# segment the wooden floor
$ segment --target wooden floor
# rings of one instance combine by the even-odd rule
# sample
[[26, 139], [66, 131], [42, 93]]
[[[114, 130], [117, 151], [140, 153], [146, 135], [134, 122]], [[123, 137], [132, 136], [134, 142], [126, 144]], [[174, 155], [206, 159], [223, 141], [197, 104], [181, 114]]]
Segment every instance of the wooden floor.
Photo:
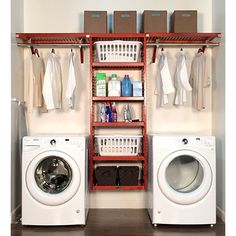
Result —
[[217, 223], [212, 229], [209, 225], [201, 226], [182, 226], [160, 225], [158, 227], [154, 228], [151, 223], [146, 210], [134, 209], [91, 209], [89, 213], [87, 224], [86, 226], [66, 226], [54, 227], [23, 226], [20, 224], [12, 224], [12, 231], [11, 236], [119, 236], [188, 236], [225, 236], [225, 224], [218, 218]]

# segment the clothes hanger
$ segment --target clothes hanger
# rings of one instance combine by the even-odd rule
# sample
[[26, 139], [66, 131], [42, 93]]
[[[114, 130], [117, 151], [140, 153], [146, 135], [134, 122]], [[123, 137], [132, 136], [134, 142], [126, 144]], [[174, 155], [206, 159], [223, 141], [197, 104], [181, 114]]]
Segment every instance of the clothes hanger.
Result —
[[205, 52], [206, 46], [202, 46], [202, 47], [198, 49], [198, 53], [202, 52], [203, 54]]
[[54, 47], [51, 51], [51, 53], [52, 53], [56, 54], [55, 53]]
[[37, 48], [35, 48], [34, 52], [39, 58], [40, 56]]
[[35, 54], [35, 50], [34, 50], [33, 46], [30, 46], [31, 52], [33, 56]]

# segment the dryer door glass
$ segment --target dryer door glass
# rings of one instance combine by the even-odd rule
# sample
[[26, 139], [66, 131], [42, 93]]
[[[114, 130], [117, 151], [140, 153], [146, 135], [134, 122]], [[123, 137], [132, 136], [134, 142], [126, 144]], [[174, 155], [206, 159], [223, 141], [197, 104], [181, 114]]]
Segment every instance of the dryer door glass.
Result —
[[171, 161], [168, 166], [166, 170], [166, 179], [168, 183], [171, 188], [178, 192], [184, 193], [188, 193], [193, 191], [197, 189], [201, 184], [203, 180], [204, 172], [203, 173], [203, 168], [198, 160], [192, 156], [186, 155], [180, 155]]
[[57, 156], [49, 156], [41, 161], [36, 168], [35, 173], [35, 179], [37, 184], [41, 190], [47, 193], [54, 194], [60, 193], [61, 192], [65, 190], [69, 185], [71, 181], [72, 177], [72, 172], [71, 168], [67, 162], [62, 158]]

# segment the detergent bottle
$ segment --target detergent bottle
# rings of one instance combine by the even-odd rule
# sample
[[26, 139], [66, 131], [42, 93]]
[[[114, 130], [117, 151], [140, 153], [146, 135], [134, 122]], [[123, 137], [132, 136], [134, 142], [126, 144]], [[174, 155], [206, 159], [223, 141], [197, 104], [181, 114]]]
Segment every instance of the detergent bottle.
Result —
[[124, 79], [122, 81], [122, 96], [132, 96], [132, 86], [131, 81], [129, 77], [129, 75], [125, 75]]

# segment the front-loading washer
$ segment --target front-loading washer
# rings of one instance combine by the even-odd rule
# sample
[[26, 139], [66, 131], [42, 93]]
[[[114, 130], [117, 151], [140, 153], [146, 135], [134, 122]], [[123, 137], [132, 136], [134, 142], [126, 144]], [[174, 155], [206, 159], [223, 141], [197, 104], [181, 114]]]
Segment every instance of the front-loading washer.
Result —
[[162, 224], [208, 224], [212, 225], [216, 223], [216, 197], [215, 154], [215, 137], [211, 136], [170, 135], [149, 135], [148, 140], [148, 210], [151, 221], [153, 225]]
[[85, 136], [55, 136], [27, 136], [23, 138], [22, 161], [22, 225], [85, 225], [88, 212], [88, 172], [87, 168], [88, 156], [88, 138]]

